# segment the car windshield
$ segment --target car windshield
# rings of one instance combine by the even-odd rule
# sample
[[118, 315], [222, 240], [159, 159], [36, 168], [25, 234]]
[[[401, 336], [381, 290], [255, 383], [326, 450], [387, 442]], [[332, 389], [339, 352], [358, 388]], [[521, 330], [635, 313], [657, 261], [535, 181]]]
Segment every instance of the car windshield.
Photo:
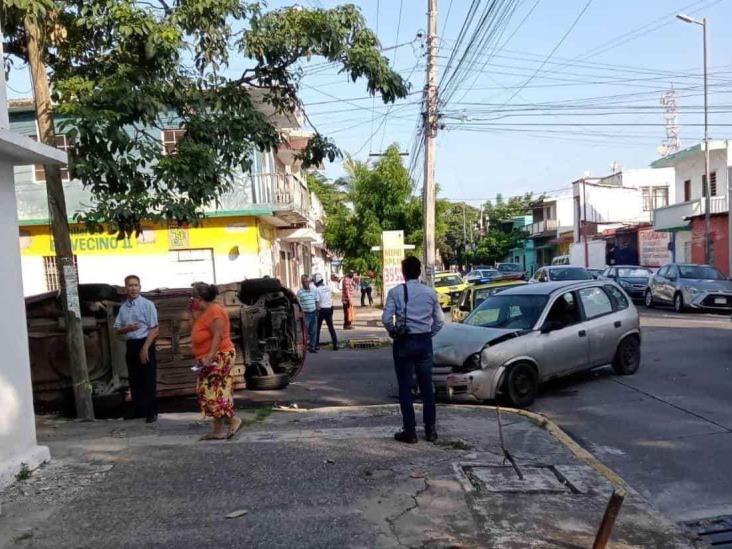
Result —
[[465, 321], [465, 324], [483, 327], [501, 328], [532, 329], [542, 312], [547, 301], [547, 297], [539, 295], [505, 295], [497, 294], [486, 298]]
[[573, 268], [563, 268], [551, 269], [549, 272], [550, 279], [553, 281], [586, 280], [592, 279], [592, 277], [584, 268]]
[[461, 284], [463, 281], [459, 275], [449, 275], [451, 276], [438, 277], [435, 281], [435, 287], [441, 287], [457, 285]]
[[709, 266], [695, 265], [680, 265], [679, 268], [681, 278], [692, 279], [715, 280], [724, 280], [724, 276], [715, 268]]
[[651, 274], [649, 270], [641, 268], [618, 268], [617, 271], [617, 276], [621, 278], [648, 278]]
[[507, 272], [518, 272], [522, 271], [522, 269], [521, 265], [517, 264], [502, 264], [498, 266], [498, 270], [500, 271]]

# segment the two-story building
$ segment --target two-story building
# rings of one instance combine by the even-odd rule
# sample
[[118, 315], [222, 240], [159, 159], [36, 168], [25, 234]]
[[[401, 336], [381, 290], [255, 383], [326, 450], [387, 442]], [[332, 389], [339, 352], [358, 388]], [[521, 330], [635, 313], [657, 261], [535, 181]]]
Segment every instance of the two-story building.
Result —
[[534, 252], [535, 264], [527, 271], [534, 272], [538, 267], [549, 265], [556, 256], [568, 254], [572, 239], [572, 233], [574, 225], [574, 206], [572, 194], [564, 193], [559, 195], [542, 199], [532, 205], [532, 223], [526, 226], [527, 238], [533, 242], [532, 248]]
[[[574, 216], [573, 241], [571, 260], [575, 264], [602, 267], [607, 264], [640, 264], [655, 268], [666, 261], [665, 253], [659, 254], [655, 248], [666, 246], [668, 239], [666, 234], [651, 234], [652, 210], [668, 205], [675, 197], [673, 168], [657, 169], [632, 169], [619, 171], [608, 176], [597, 178], [582, 178], [573, 182]], [[590, 262], [589, 247], [584, 245], [584, 239], [595, 241], [604, 240], [605, 250], [600, 255], [605, 257]]]
[[[704, 194], [705, 169], [704, 144], [700, 143], [655, 161], [651, 164], [652, 168], [658, 169], [671, 167], [675, 169], [674, 198], [668, 206], [655, 209], [653, 215], [654, 230], [668, 232], [672, 241], [671, 248], [674, 261], [683, 262], [704, 263], [706, 242], [705, 227], [706, 201]], [[710, 233], [712, 256], [710, 262], [728, 276], [732, 271], [730, 248], [728, 213], [729, 212], [730, 170], [732, 163], [730, 148], [732, 144], [729, 140], [710, 140], [709, 145], [710, 169], [709, 191], [711, 224]]]
[[[146, 290], [161, 287], [185, 287], [196, 281], [224, 283], [265, 276], [277, 277], [288, 287], [297, 287], [300, 274], [319, 272], [325, 276], [330, 274], [330, 257], [323, 243], [324, 212], [319, 200], [307, 187], [306, 177], [296, 157], [309, 138], [297, 115], [271, 115], [271, 119], [288, 137], [287, 145], [276, 151], [254, 152], [254, 165], [248, 173], [239, 173], [232, 189], [220, 200], [219, 206], [209, 208], [200, 226], [177, 226], [148, 222], [139, 236], [120, 240], [113, 233], [90, 234], [84, 225], [72, 223], [71, 234], [80, 283], [120, 283], [129, 272], [139, 275]], [[25, 296], [58, 289], [55, 254], [50, 228], [43, 165], [17, 167], [15, 173], [24, 287]], [[34, 108], [32, 100], [12, 100], [10, 104], [10, 125], [15, 132], [32, 137], [37, 133]], [[69, 214], [82, 210], [93, 199], [78, 181], [68, 179], [68, 170], [63, 170], [65, 195]], [[172, 152], [183, 133], [172, 118], [160, 133], [161, 146]], [[56, 147], [66, 149], [68, 144], [64, 135], [58, 134]]]

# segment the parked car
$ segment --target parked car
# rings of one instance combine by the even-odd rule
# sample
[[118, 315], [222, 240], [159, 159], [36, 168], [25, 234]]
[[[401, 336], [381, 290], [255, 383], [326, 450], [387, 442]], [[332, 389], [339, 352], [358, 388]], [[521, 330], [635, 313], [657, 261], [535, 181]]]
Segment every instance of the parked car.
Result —
[[602, 273], [601, 279], [612, 280], [618, 283], [633, 300], [640, 300], [644, 299], [645, 292], [648, 286], [649, 279], [653, 274], [651, 270], [645, 267], [620, 265], [609, 267]]
[[468, 285], [458, 273], [445, 272], [443, 273], [436, 273], [435, 278], [435, 289], [438, 295], [439, 302], [443, 310], [449, 309], [453, 304], [457, 303], [463, 291]]
[[[231, 325], [231, 337], [236, 349], [236, 359], [232, 371], [235, 389], [276, 389], [284, 387], [302, 371], [305, 359], [305, 334], [303, 314], [296, 296], [276, 279], [253, 279], [238, 283], [219, 285], [218, 301], [227, 311]], [[111, 412], [119, 408], [128, 389], [124, 340], [113, 333], [112, 325], [124, 296], [123, 288], [104, 284], [81, 284], [78, 289], [89, 374], [95, 407], [103, 407]], [[46, 411], [65, 411], [73, 409], [73, 388], [65, 345], [65, 332], [59, 291], [26, 297], [26, 308], [34, 402], [36, 409]], [[157, 342], [157, 397], [196, 395], [196, 375], [191, 369], [194, 360], [191, 350], [191, 318], [188, 310], [191, 288], [153, 290], [142, 294], [155, 303], [158, 310], [160, 332]]]
[[472, 270], [464, 277], [468, 284], [482, 284], [501, 279], [501, 273], [495, 269], [486, 268], [484, 269], [476, 269]]
[[570, 256], [568, 255], [561, 255], [553, 258], [551, 262], [551, 265], [569, 265], [570, 263]]
[[641, 358], [639, 316], [633, 304], [614, 282], [607, 281], [581, 281], [577, 282], [552, 282], [511, 288], [489, 297], [460, 324], [449, 323], [433, 340], [434, 350], [433, 382], [439, 396], [449, 398], [455, 395], [470, 395], [479, 400], [500, 398], [517, 407], [527, 407], [535, 400], [539, 384], [551, 379], [610, 364], [618, 375], [631, 375], [639, 369]]
[[593, 280], [592, 276], [586, 269], [582, 267], [558, 265], [540, 267], [534, 274], [528, 283], [580, 280]]
[[600, 279], [604, 272], [604, 269], [602, 269], [588, 268], [587, 271], [591, 276], [594, 279]]
[[497, 263], [496, 268], [499, 272], [504, 280], [526, 280], [526, 274], [524, 269], [522, 265], [517, 263]]
[[480, 285], [468, 286], [462, 293], [457, 302], [452, 308], [451, 313], [451, 317], [454, 322], [461, 322], [478, 306], [488, 297], [504, 290], [526, 284], [524, 281], [508, 280], [502, 280]]
[[683, 312], [688, 309], [699, 309], [715, 311], [732, 311], [732, 282], [724, 277], [721, 272], [711, 265], [689, 264], [668, 264], [660, 269], [650, 278], [644, 297], [646, 306], [650, 308], [658, 304], [672, 305], [676, 312]]

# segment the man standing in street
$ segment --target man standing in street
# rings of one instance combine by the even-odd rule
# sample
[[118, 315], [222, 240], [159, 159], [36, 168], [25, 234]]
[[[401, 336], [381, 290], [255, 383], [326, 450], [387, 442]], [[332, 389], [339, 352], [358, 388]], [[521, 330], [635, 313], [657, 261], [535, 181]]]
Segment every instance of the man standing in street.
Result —
[[329, 285], [325, 283], [323, 277], [316, 273], [313, 278], [316, 286], [318, 318], [316, 345], [317, 350], [320, 346], [320, 335], [323, 322], [325, 322], [331, 338], [332, 344], [332, 348], [334, 351], [338, 350], [338, 342], [337, 335], [333, 323], [333, 312], [332, 291]]
[[354, 275], [353, 271], [349, 271], [342, 281], [342, 298], [341, 296], [344, 315], [344, 321], [343, 330], [349, 330], [353, 329], [354, 315], [353, 299], [354, 285]]
[[312, 353], [317, 353], [316, 343], [317, 341], [317, 293], [314, 286], [311, 285], [311, 281], [309, 275], [303, 274], [301, 277], [301, 287], [297, 294], [299, 302], [304, 314], [308, 338], [308, 351]]
[[426, 440], [433, 442], [437, 440], [436, 423], [436, 409], [432, 378], [433, 354], [432, 339], [444, 325], [444, 318], [436, 292], [431, 288], [420, 283], [421, 263], [416, 257], [411, 256], [402, 260], [402, 273], [406, 282], [391, 289], [388, 294], [382, 317], [383, 323], [393, 341], [393, 355], [398, 384], [400, 405], [403, 421], [403, 429], [394, 435], [397, 441], [408, 443], [417, 443], [416, 424], [411, 391], [415, 371], [422, 398], [424, 427]]
[[159, 332], [157, 311], [153, 303], [140, 295], [141, 285], [139, 277], [135, 275], [129, 275], [124, 279], [127, 298], [122, 304], [113, 326], [117, 334], [124, 335], [126, 339], [126, 360], [130, 390], [134, 406], [134, 417], [145, 417], [148, 424], [157, 421], [156, 376], [156, 356], [155, 341]]
[[368, 298], [369, 306], [373, 306], [372, 287], [372, 274], [370, 271], [363, 275], [360, 279], [361, 301], [361, 307], [366, 307], [366, 298]]

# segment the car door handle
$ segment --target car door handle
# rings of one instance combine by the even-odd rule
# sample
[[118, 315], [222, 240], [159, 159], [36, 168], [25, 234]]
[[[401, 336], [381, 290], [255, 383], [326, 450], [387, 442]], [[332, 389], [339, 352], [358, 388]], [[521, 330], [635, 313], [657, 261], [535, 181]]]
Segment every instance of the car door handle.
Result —
[[614, 323], [614, 327], [619, 328], [622, 326], [622, 322], [620, 321], [615, 321]]
[[586, 330], [580, 330], [578, 333], [579, 337], [585, 337], [587, 333]]

